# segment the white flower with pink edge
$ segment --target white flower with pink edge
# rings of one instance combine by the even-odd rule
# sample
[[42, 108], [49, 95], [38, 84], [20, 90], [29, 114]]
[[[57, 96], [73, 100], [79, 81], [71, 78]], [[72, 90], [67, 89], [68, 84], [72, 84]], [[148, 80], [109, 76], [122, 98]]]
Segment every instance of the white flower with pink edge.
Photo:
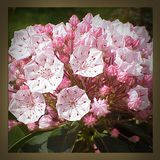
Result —
[[59, 117], [65, 119], [69, 121], [75, 121], [79, 120], [85, 115], [89, 112], [90, 108], [90, 101], [87, 95], [84, 90], [81, 89], [77, 86], [72, 86], [74, 87], [66, 88], [60, 91], [57, 98], [58, 98], [57, 100], [56, 107]]
[[43, 93], [48, 92], [53, 93], [54, 89], [55, 91], [56, 89], [61, 82], [62, 81], [64, 72], [63, 69], [64, 64], [60, 61], [58, 60], [54, 54], [50, 54], [44, 53], [46, 54], [42, 54], [35, 57], [35, 59], [28, 63], [24, 68], [25, 72], [25, 76], [27, 80], [27, 82], [26, 82], [32, 92], [38, 92]]
[[103, 56], [102, 51], [99, 50], [95, 48], [90, 48], [86, 46], [80, 46], [76, 48], [70, 58], [70, 63], [71, 67], [73, 70], [74, 74], [77, 74], [86, 77], [94, 77], [102, 73], [103, 73], [103, 67], [104, 63], [103, 60]]
[[14, 96], [10, 102], [9, 107], [9, 111], [16, 117], [18, 121], [23, 122], [25, 124], [32, 123], [38, 121], [41, 116], [44, 115], [46, 106], [45, 100], [42, 94], [40, 93], [31, 93], [30, 90], [18, 90], [16, 94]]

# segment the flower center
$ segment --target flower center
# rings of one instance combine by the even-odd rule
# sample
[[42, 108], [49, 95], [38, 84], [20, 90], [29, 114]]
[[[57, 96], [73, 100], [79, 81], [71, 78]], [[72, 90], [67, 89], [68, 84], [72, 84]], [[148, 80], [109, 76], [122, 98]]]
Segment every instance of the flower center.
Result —
[[39, 75], [44, 78], [47, 79], [51, 78], [53, 75], [53, 73], [52, 73], [50, 68], [48, 68], [42, 67], [38, 72]]

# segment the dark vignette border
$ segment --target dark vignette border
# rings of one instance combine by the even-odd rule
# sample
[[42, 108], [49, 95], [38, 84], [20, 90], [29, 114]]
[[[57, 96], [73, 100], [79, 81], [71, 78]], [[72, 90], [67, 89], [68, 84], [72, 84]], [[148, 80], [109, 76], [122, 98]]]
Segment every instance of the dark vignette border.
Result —
[[[158, 60], [160, 60], [160, 35], [159, 31], [160, 21], [160, 12], [158, 0], [129, 0], [131, 1], [123, 0], [86, 0], [88, 1], [82, 0], [49, 0], [44, 1], [42, 0], [29, 0], [25, 1], [19, 0], [8, 0], [8, 2], [1, 2], [1, 6], [0, 10], [1, 12], [0, 16], [1, 20], [0, 31], [0, 50], [0, 61], [1, 59], [0, 66], [1, 79], [0, 84], [0, 100], [1, 104], [0, 117], [0, 143], [1, 141], [0, 148], [0, 155], [2, 160], [4, 159], [9, 160], [11, 159], [16, 160], [36, 160], [34, 159], [43, 160], [52, 160], [59, 159], [63, 160], [70, 159], [79, 159], [84, 158], [90, 160], [112, 160], [116, 159], [121, 160], [121, 159], [126, 160], [160, 160], [160, 140], [159, 142], [160, 134], [160, 124], [159, 126], [160, 118], [159, 114], [160, 112], [159, 103], [159, 99], [160, 77], [159, 73], [160, 69], [159, 65]], [[22, 153], [8, 153], [8, 139], [7, 118], [8, 120], [7, 113], [8, 109], [7, 90], [7, 84], [8, 74], [7, 63], [8, 37], [8, 7], [153, 7], [153, 29], [154, 53], [153, 62], [154, 70], [153, 81], [154, 79], [153, 88], [154, 108], [153, 131], [153, 142], [154, 148], [153, 153], [103, 153], [99, 154], [89, 153], [59, 153], [61, 154], [55, 153], [37, 153], [33, 154], [29, 153], [26, 154]]]

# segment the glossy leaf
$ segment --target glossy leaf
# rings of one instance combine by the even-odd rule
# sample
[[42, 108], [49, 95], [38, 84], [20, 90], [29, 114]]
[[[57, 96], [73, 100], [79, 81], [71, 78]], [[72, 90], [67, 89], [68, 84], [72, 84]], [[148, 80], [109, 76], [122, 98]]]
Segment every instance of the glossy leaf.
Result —
[[79, 130], [78, 128], [80, 127], [76, 126], [68, 127], [69, 126], [64, 126], [62, 127], [57, 129], [53, 132], [52, 133], [49, 138], [48, 141], [47, 146], [49, 150], [49, 152], [72, 152], [77, 136]]
[[95, 136], [94, 140], [96, 145], [100, 151], [101, 152], [128, 152], [130, 151], [129, 148], [128, 144], [120, 139], [118, 138], [114, 138], [109, 136], [111, 135], [107, 135], [99, 134]]
[[24, 137], [28, 134], [27, 128], [23, 125], [18, 125], [14, 127], [9, 131], [8, 136], [8, 146], [9, 148], [13, 145], [18, 141]]
[[78, 131], [78, 126], [76, 125], [70, 126], [64, 125], [56, 129], [49, 131], [37, 133], [36, 134], [28, 138], [21, 146], [18, 150], [18, 152], [56, 152], [71, 152], [73, 149], [76, 138]]
[[19, 152], [48, 152], [47, 146], [47, 142], [49, 135], [53, 132], [51, 131], [47, 131], [49, 132], [44, 132], [38, 133], [30, 138], [30, 139], [25, 142], [18, 151]]

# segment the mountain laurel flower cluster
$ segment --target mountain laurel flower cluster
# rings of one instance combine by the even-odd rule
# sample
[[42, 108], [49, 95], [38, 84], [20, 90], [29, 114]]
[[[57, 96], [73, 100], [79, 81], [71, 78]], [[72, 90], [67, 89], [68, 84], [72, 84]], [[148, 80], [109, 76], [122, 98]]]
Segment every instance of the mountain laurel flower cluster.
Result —
[[[100, 125], [106, 129], [111, 135], [115, 135], [115, 127], [116, 123], [138, 120], [147, 122], [152, 116], [152, 76], [153, 42], [144, 26], [135, 26], [129, 22], [123, 23], [118, 20], [110, 21], [103, 19], [99, 15], [93, 16], [90, 12], [83, 18], [81, 22], [75, 14], [66, 23], [54, 24], [49, 23], [45, 25], [37, 24], [15, 32], [9, 50], [9, 80], [8, 84], [9, 96], [9, 112], [14, 115], [17, 121], [26, 125], [30, 131], [57, 128], [63, 124], [76, 121], [90, 129]], [[118, 137], [119, 132], [113, 137]]]

